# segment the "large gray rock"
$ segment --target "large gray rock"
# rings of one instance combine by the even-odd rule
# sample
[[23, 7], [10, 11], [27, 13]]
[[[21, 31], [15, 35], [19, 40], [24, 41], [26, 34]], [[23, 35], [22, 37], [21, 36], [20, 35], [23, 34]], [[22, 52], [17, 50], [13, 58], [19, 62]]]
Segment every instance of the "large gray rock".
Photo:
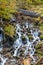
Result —
[[20, 9], [21, 10], [17, 10], [23, 15], [24, 15], [32, 17], [37, 17], [41, 15], [35, 12], [26, 10]]

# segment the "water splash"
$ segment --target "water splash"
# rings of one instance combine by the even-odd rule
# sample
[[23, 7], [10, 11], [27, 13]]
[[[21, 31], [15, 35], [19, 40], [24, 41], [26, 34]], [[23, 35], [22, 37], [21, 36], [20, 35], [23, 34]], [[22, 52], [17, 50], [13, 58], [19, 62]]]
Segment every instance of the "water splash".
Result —
[[0, 58], [1, 60], [0, 65], [4, 65], [8, 59], [9, 58], [2, 57], [4, 56], [0, 54]]

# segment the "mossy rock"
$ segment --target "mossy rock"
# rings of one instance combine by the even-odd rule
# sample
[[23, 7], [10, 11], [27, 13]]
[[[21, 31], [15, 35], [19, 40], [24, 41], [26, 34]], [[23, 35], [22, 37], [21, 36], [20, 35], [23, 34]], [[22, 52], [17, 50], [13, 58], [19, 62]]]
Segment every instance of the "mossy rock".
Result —
[[22, 38], [22, 40], [25, 40], [26, 39], [23, 35]]
[[36, 48], [35, 54], [39, 56], [37, 57], [43, 56], [43, 51], [42, 53], [41, 48], [42, 44], [37, 44], [35, 48]]
[[27, 31], [28, 31], [28, 35], [29, 34], [31, 33], [29, 27]]
[[26, 40], [26, 39], [23, 35], [22, 37], [22, 41], [25, 45], [27, 43]]
[[29, 32], [28, 35], [29, 40], [33, 40], [33, 38], [31, 34]]
[[29, 36], [29, 39], [30, 41], [34, 39], [33, 38], [32, 36]]
[[39, 44], [35, 46], [36, 49], [40, 49], [41, 48], [41, 44]]
[[43, 35], [42, 34], [39, 36], [41, 41], [42, 39], [43, 41]]
[[43, 23], [39, 25], [39, 29], [42, 31], [43, 31]]
[[43, 52], [39, 51], [41, 50], [36, 50], [35, 55], [36, 53], [39, 57], [42, 56], [43, 56]]
[[12, 37], [15, 35], [16, 31], [16, 29], [14, 28], [15, 27], [9, 24], [7, 25], [5, 25], [4, 30], [5, 34], [6, 34]]

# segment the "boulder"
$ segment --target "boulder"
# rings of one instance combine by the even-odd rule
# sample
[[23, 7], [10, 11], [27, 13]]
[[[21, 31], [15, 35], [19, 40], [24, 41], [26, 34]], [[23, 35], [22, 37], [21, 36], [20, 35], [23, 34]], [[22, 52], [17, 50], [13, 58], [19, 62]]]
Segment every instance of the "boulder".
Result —
[[28, 59], [24, 59], [23, 64], [26, 65], [31, 65], [30, 60], [30, 58], [26, 58]]
[[21, 9], [17, 11], [19, 11], [19, 13], [21, 13], [23, 15], [33, 17], [39, 17], [40, 15], [38, 13], [31, 11]]

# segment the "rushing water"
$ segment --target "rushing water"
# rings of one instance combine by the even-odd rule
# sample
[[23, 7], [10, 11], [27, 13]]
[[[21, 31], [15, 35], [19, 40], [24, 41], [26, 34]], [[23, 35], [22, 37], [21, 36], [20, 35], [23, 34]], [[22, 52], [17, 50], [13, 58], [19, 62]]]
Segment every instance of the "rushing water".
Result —
[[3, 49], [3, 44], [2, 46], [3, 37], [1, 32], [2, 28], [0, 28], [0, 53]]
[[[18, 56], [19, 53], [18, 52], [21, 47], [26, 46], [26, 48], [24, 52], [24, 56], [26, 56], [29, 52], [30, 57], [34, 60], [32, 61], [35, 62], [34, 54], [35, 52], [35, 48], [33, 43], [37, 41], [37, 40], [40, 41], [40, 39], [38, 35], [39, 35], [39, 30], [35, 28], [34, 29], [32, 24], [28, 24], [28, 22], [26, 22], [24, 27], [24, 24], [21, 29], [21, 25], [19, 24], [20, 23], [16, 24], [16, 35], [17, 33], [19, 37], [15, 40], [13, 45], [14, 49], [14, 53], [13, 56]], [[31, 41], [29, 41], [29, 37], [28, 36], [25, 32], [25, 30], [23, 34], [23, 32], [20, 32], [25, 28], [26, 29], [30, 28], [30, 32], [33, 38], [33, 40]], [[4, 65], [6, 62], [7, 59], [8, 61], [8, 58], [2, 57], [4, 56], [0, 54], [0, 60], [1, 58], [0, 65]], [[22, 38], [22, 34], [24, 36], [26, 40], [26, 44], [24, 44]], [[0, 48], [0, 51], [2, 51], [1, 48], [2, 50], [2, 45]], [[1, 36], [0, 39], [1, 41]], [[23, 29], [22, 30], [22, 28], [23, 28]], [[28, 50], [29, 50], [29, 51], [28, 52]]]
[[[32, 61], [35, 62], [35, 60], [33, 56], [35, 52], [34, 44], [33, 43], [38, 40], [39, 42], [40, 40], [39, 36], [38, 38], [39, 32], [39, 30], [32, 28], [31, 30], [31, 26], [32, 27], [34, 26], [30, 24], [28, 26], [28, 22], [25, 23], [25, 28], [28, 28], [26, 29], [30, 28], [30, 31], [31, 34], [33, 38], [32, 42], [30, 41], [29, 40], [28, 35], [25, 33], [23, 33], [23, 35], [26, 39], [27, 43], [26, 44], [26, 48], [24, 52], [25, 57], [26, 56], [28, 52], [29, 49], [29, 53], [30, 57], [34, 60]], [[17, 47], [14, 52], [14, 56], [17, 56], [18, 52], [18, 50], [19, 50], [21, 46], [23, 46], [21, 35], [22, 36], [21, 32], [22, 34], [21, 29], [21, 28], [19, 24], [15, 25], [17, 26], [16, 29], [16, 33], [17, 33], [19, 37], [19, 38], [15, 40], [17, 41], [14, 41], [14, 49], [16, 44]], [[24, 26], [23, 27], [24, 29]], [[24, 32], [25, 32], [25, 31], [24, 30]]]
[[15, 41], [14, 42], [14, 48], [17, 47], [15, 51], [14, 50], [14, 55], [12, 56], [16, 56], [19, 48], [21, 47], [22, 43], [21, 34], [20, 29], [21, 29], [19, 24], [16, 25], [17, 30], [16, 28], [16, 33], [18, 34], [19, 38]]
[[4, 65], [8, 59], [9, 58], [2, 57], [4, 56], [0, 54], [0, 65]]

